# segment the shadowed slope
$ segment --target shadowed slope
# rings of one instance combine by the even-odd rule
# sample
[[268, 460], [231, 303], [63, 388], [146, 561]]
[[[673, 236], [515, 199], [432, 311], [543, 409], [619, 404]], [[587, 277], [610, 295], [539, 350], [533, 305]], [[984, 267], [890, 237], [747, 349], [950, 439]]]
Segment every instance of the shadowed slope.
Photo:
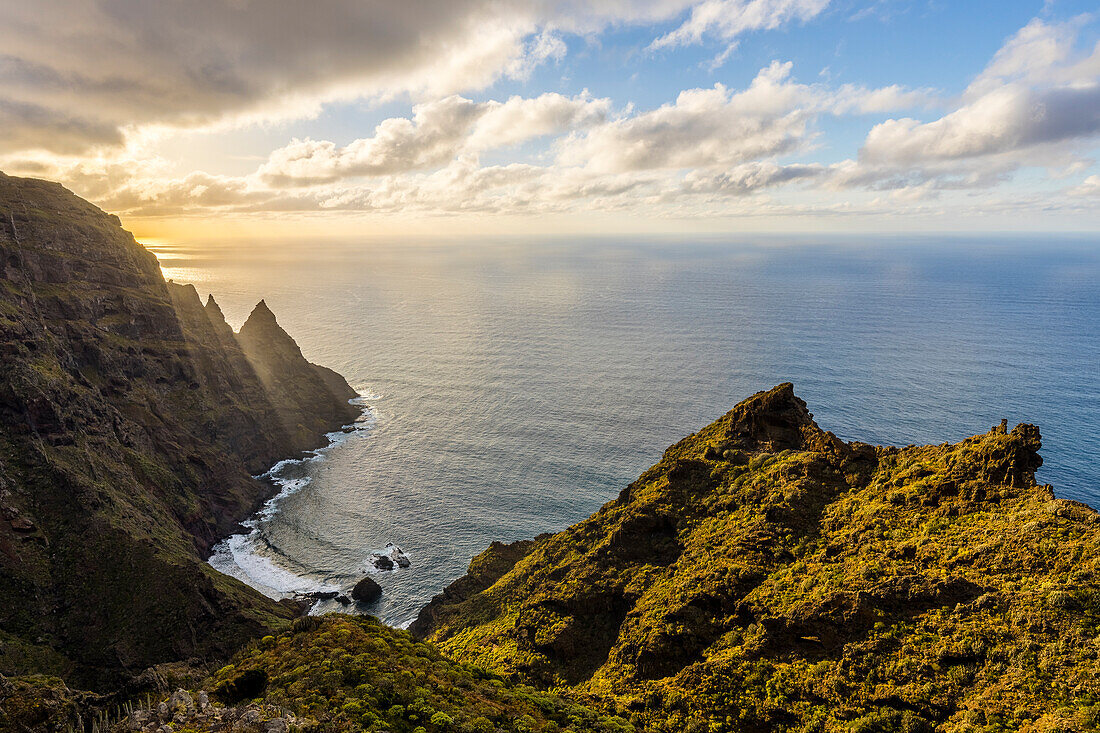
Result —
[[358, 395], [341, 376], [329, 369], [309, 363], [303, 356], [297, 344], [278, 324], [274, 315], [262, 299], [255, 307], [237, 335], [237, 339], [245, 355], [274, 401], [284, 428], [291, 439], [307, 447], [313, 436], [335, 423], [346, 423], [355, 419], [359, 411], [347, 402]]
[[[209, 546], [261, 503], [270, 490], [249, 476], [303, 447], [316, 447], [353, 412], [344, 394], [319, 401], [293, 439], [282, 427], [274, 403], [224, 323], [203, 307], [193, 288], [164, 283], [156, 260], [109, 216], [54, 183], [0, 176], [0, 542], [0, 673], [53, 672], [86, 686], [102, 687], [160, 661], [224, 656], [249, 637], [290, 618], [298, 609], [277, 604], [205, 565]], [[325, 425], [312, 417], [322, 409], [335, 418]]]

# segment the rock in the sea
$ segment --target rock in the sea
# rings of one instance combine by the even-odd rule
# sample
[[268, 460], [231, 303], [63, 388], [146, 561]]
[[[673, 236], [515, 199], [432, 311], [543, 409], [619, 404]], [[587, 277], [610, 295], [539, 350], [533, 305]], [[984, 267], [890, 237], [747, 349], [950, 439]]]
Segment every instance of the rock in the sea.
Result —
[[382, 594], [382, 589], [371, 577], [365, 577], [356, 584], [351, 593], [351, 597], [355, 600], [364, 603], [370, 603], [380, 598]]
[[349, 605], [351, 602], [350, 598], [347, 595], [341, 594], [337, 595], [334, 599], [342, 605]]
[[394, 569], [394, 562], [388, 555], [376, 555], [378, 554], [372, 556], [370, 562], [376, 569], [389, 571]]
[[405, 554], [399, 546], [393, 546], [389, 556], [396, 565], [402, 568], [408, 568], [411, 564], [410, 560]]

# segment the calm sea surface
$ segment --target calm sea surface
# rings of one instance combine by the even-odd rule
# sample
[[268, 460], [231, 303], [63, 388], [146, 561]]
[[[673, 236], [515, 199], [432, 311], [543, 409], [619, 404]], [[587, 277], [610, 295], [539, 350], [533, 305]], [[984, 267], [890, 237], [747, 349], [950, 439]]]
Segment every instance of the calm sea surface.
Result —
[[366, 398], [362, 428], [312, 460], [282, 464], [270, 476], [283, 495], [255, 524], [254, 531], [223, 544], [211, 562], [274, 595], [298, 590], [347, 588], [363, 575], [368, 556], [395, 542], [412, 558], [411, 568], [375, 575], [386, 595], [371, 611], [392, 624], [403, 624], [493, 540], [510, 541], [561, 529], [587, 516], [658, 459], [665, 447], [716, 418], [746, 395], [791, 380], [822, 426], [845, 438], [892, 444], [954, 441], [988, 429], [1002, 418], [1040, 424], [1044, 442], [1041, 481], [1052, 483], [1060, 496], [1100, 504], [1100, 241], [963, 239], [821, 241], [771, 239], [739, 243], [656, 243], [594, 242], [510, 244], [257, 243], [251, 246], [153, 245], [166, 276], [213, 293], [235, 328], [262, 297], [311, 360], [338, 369]]

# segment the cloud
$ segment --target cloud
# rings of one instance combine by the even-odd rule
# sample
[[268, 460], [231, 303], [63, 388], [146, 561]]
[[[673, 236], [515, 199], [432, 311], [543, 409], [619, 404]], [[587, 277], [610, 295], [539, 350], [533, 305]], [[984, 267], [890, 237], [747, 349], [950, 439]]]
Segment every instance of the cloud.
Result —
[[[159, 216], [209, 212], [352, 211], [453, 213], [470, 211], [524, 213], [585, 209], [675, 208], [693, 201], [721, 202], [748, 198], [772, 188], [821, 180], [832, 173], [820, 164], [780, 163], [777, 158], [808, 150], [816, 137], [813, 122], [818, 116], [924, 99], [897, 86], [882, 90], [850, 86], [835, 89], [793, 81], [791, 64], [775, 62], [760, 71], [747, 87], [736, 91], [723, 85], [682, 91], [674, 101], [651, 110], [614, 109], [610, 99], [545, 93], [537, 96], [477, 101], [455, 94], [413, 106], [410, 116], [385, 119], [368, 135], [341, 146], [326, 140], [297, 139], [273, 151], [251, 175], [221, 176], [200, 172], [177, 176], [169, 163], [132, 144], [125, 153], [94, 158], [22, 157], [21, 165], [37, 165], [36, 172], [67, 180], [109, 208], [130, 215]], [[521, 146], [534, 163], [483, 165], [481, 159], [487, 152]]]
[[[694, 6], [687, 20], [675, 30], [658, 38], [651, 44], [651, 48], [657, 49], [701, 43], [707, 35], [729, 41], [746, 32], [756, 30], [772, 30], [791, 22], [805, 22], [819, 15], [829, 5], [829, 0], [706, 0]], [[732, 49], [727, 45], [727, 51], [715, 61], [720, 65]]]
[[937, 160], [967, 158], [1005, 153], [1039, 145], [1089, 137], [1100, 133], [1100, 84], [1036, 90], [1013, 85], [989, 91], [971, 103], [933, 122], [923, 123], [908, 118], [888, 121], [871, 128], [860, 156], [871, 162], [918, 163]]
[[1100, 45], [1090, 53], [1074, 55], [1079, 21], [1051, 25], [1035, 19], [1009, 39], [963, 94], [958, 108], [939, 119], [925, 124], [910, 118], [889, 120], [871, 128], [860, 156], [872, 162], [912, 163], [999, 155], [1051, 144], [1100, 135]]
[[49, 135], [49, 148], [57, 153], [68, 154], [81, 152], [91, 145], [117, 146], [123, 143], [123, 136], [119, 128], [111, 123], [92, 118], [74, 115], [63, 110], [52, 109], [39, 105], [0, 98], [0, 150], [21, 150], [42, 147], [43, 137]]
[[1084, 18], [1067, 23], [1049, 24], [1034, 19], [1008, 40], [945, 115], [926, 123], [913, 118], [890, 119], [873, 126], [860, 149], [858, 163], [851, 161], [834, 167], [831, 182], [834, 186], [865, 186], [879, 188], [902, 188], [934, 181], [937, 188], [986, 188], [1007, 180], [1014, 171], [1025, 165], [1047, 167], [1054, 176], [1081, 169], [1082, 150], [1100, 135], [1100, 47], [1083, 51], [1077, 50], [1077, 35]]
[[818, 115], [874, 112], [927, 104], [933, 97], [927, 90], [910, 91], [896, 85], [878, 90], [848, 85], [835, 90], [819, 85], [803, 85], [791, 80], [792, 63], [774, 62], [759, 72], [746, 90], [734, 91], [719, 83], [711, 88], [684, 90], [673, 103], [645, 112], [612, 120], [563, 141], [559, 147], [559, 164], [582, 165], [589, 170], [609, 173], [652, 169], [725, 168], [752, 160], [789, 154], [805, 150], [815, 137], [810, 125]]
[[413, 4], [380, 0], [315, 0], [305, 3], [252, 0], [190, 0], [186, 2], [150, 2], [146, 0], [39, 0], [0, 4], [0, 153], [37, 148], [65, 154], [119, 143], [132, 130], [151, 125], [191, 128], [314, 116], [326, 102], [408, 93], [428, 99], [487, 86], [503, 76], [525, 79], [537, 65], [562, 58], [566, 48], [561, 33], [591, 33], [611, 23], [650, 22], [675, 16], [691, 4], [688, 0], [479, 0], [419, 0]]
[[190, 0], [186, 2], [151, 2], [147, 0], [39, 0], [0, 5], [0, 153], [37, 149], [67, 154], [121, 145], [128, 135], [148, 125], [175, 129], [214, 128], [317, 116], [328, 102], [409, 94], [424, 101], [484, 88], [501, 78], [528, 79], [536, 67], [565, 58], [567, 34], [592, 34], [610, 25], [652, 23], [672, 19], [691, 9], [690, 19], [658, 45], [676, 45], [708, 33], [730, 38], [745, 30], [775, 28], [791, 20], [806, 20], [819, 13], [828, 0], [588, 0], [419, 0], [413, 4], [380, 0], [313, 0], [303, 3], [256, 0]]
[[776, 62], [761, 70], [746, 90], [734, 91], [720, 84], [710, 88], [684, 90], [674, 102], [642, 113], [629, 108], [615, 115], [610, 99], [594, 99], [584, 93], [573, 98], [550, 92], [531, 98], [515, 96], [505, 101], [476, 102], [456, 95], [415, 107], [410, 118], [389, 118], [377, 126], [373, 135], [340, 147], [329, 141], [297, 140], [273, 152], [257, 173], [271, 187], [306, 186], [352, 178], [394, 175], [448, 166], [454, 159], [465, 156], [473, 160], [485, 151], [517, 145], [538, 138], [559, 136], [552, 147], [558, 168], [582, 168], [591, 176], [648, 171], [700, 169], [725, 171], [745, 162], [791, 153], [806, 147], [812, 136], [810, 124], [817, 114], [882, 108], [894, 104], [912, 105], [927, 98], [923, 92], [909, 92], [897, 86], [876, 90], [848, 86], [836, 91], [796, 83], [790, 79], [792, 64]]
[[560, 147], [559, 162], [564, 165], [580, 165], [592, 171], [610, 173], [644, 170], [707, 167], [725, 167], [758, 158], [778, 155], [796, 150], [804, 143], [812, 111], [806, 108], [814, 102], [809, 88], [788, 81], [791, 65], [776, 62], [760, 72], [745, 91], [734, 92], [719, 83], [708, 89], [692, 89], [681, 92], [675, 102], [644, 113], [611, 121], [564, 141]]
[[[479, 213], [527, 215], [564, 212], [627, 211], [643, 216], [846, 215], [975, 209], [1024, 166], [1042, 166], [1050, 177], [1085, 181], [1058, 193], [1082, 210], [1094, 205], [1097, 189], [1089, 147], [1100, 133], [1100, 51], [1076, 47], [1081, 20], [1059, 25], [1033, 21], [1011, 38], [961, 94], [949, 100], [933, 89], [796, 81], [791, 63], [771, 62], [742, 89], [721, 85], [684, 89], [659, 106], [639, 110], [625, 100], [546, 93], [495, 99], [457, 92], [504, 76], [523, 79], [540, 65], [564, 59], [570, 34], [592, 32], [608, 23], [668, 20], [692, 13], [668, 38], [666, 46], [719, 38], [732, 48], [738, 33], [811, 18], [825, 9], [827, 3], [603, 0], [574, 5], [558, 0], [496, 0], [493, 13], [479, 0], [436, 8], [453, 23], [424, 19], [424, 37], [401, 25], [402, 8], [318, 0], [329, 21], [355, 25], [359, 12], [396, 22], [399, 39], [385, 38], [402, 63], [356, 47], [339, 31], [328, 50], [315, 45], [322, 32], [306, 26], [303, 38], [279, 39], [261, 29], [237, 27], [256, 12], [258, 0], [195, 0], [233, 20], [227, 28], [211, 28], [188, 50], [174, 27], [148, 29], [128, 18], [109, 37], [119, 48], [82, 67], [63, 53], [52, 59], [17, 45], [0, 63], [0, 153], [4, 168], [62, 180], [78, 192], [125, 216], [208, 216], [212, 213], [365, 212], [422, 216]], [[191, 170], [164, 145], [159, 131], [191, 126], [206, 129], [249, 121], [316, 113], [328, 100], [388, 94], [410, 92], [408, 112], [369, 126], [348, 144], [306, 137], [272, 142], [270, 153], [209, 172]], [[56, 32], [78, 46], [98, 47], [96, 15], [134, 9], [127, 0], [81, 4]], [[822, 118], [852, 115], [862, 147], [849, 161], [813, 162], [820, 149], [836, 161]], [[4, 8], [0, 15], [20, 15], [23, 25], [0, 26], [0, 42], [35, 23], [32, 13]], [[1049, 198], [1008, 196], [989, 207], [1050, 205]], [[126, 64], [160, 43], [147, 71]], [[62, 104], [64, 87], [77, 90], [80, 104]], [[464, 23], [483, 20], [475, 35]], [[43, 139], [54, 152], [35, 151]], [[330, 78], [316, 71], [340, 68]], [[286, 43], [285, 58], [273, 48]]]
[[835, 115], [856, 114], [879, 114], [934, 105], [938, 103], [937, 95], [930, 89], [911, 90], [896, 84], [885, 87], [872, 89], [849, 84], [843, 86], [832, 95], [830, 110]]
[[1070, 189], [1067, 193], [1072, 196], [1087, 198], [1096, 198], [1100, 199], [1100, 175], [1090, 175], [1079, 185]]
[[533, 98], [513, 97], [504, 102], [490, 101], [479, 104], [458, 95], [416, 106], [412, 118], [390, 118], [377, 125], [373, 137], [358, 139], [341, 148], [328, 141], [297, 140], [273, 153], [258, 172], [261, 178], [274, 186], [307, 185], [352, 177], [391, 175], [445, 165], [458, 155], [514, 145], [530, 139], [574, 129], [603, 119], [611, 108], [609, 99], [594, 100], [586, 96], [566, 97], [552, 92]]
[[954, 161], [943, 163], [931, 163], [916, 167], [902, 167], [890, 165], [870, 165], [864, 161], [846, 160], [829, 166], [824, 185], [831, 190], [838, 191], [854, 188], [864, 188], [877, 191], [889, 191], [915, 187], [923, 187], [931, 181], [939, 190], [964, 190], [987, 189], [1009, 180], [1018, 165], [1010, 160], [987, 161], [979, 166], [960, 164]]
[[684, 178], [683, 192], [693, 194], [715, 194], [741, 196], [794, 181], [817, 178], [825, 173], [825, 166], [818, 164], [795, 164], [782, 166], [771, 162], [753, 162], [737, 166], [729, 170], [718, 173], [706, 173], [699, 171], [693, 171]]
[[1083, 78], [1094, 78], [1100, 74], [1100, 45], [1092, 53], [1074, 57], [1075, 46], [1080, 29], [1089, 21], [1089, 16], [1080, 16], [1070, 21], [1062, 23], [1048, 23], [1036, 18], [1007, 40], [984, 70], [969, 84], [963, 99], [973, 100], [1015, 81], [1031, 85], [1044, 85], [1073, 83]]

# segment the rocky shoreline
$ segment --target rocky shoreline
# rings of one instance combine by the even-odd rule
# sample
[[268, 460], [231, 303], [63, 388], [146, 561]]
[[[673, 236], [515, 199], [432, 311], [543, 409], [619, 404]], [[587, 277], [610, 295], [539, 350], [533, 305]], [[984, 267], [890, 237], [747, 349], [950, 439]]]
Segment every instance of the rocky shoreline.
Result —
[[[0, 176], [0, 349], [5, 367], [0, 371], [0, 573], [0, 667], [10, 673], [51, 672], [91, 689], [113, 689], [140, 669], [183, 658], [226, 658], [245, 639], [261, 636], [299, 614], [298, 604], [274, 602], [205, 565], [211, 547], [270, 497], [270, 487], [252, 477], [277, 461], [323, 445], [326, 434], [354, 420], [360, 411], [347, 401], [357, 395], [337, 373], [309, 362], [262, 301], [239, 332], [234, 334], [213, 297], [203, 303], [194, 287], [165, 281], [156, 259], [107, 214], [52, 182]], [[187, 634], [162, 633], [182, 627]]]

